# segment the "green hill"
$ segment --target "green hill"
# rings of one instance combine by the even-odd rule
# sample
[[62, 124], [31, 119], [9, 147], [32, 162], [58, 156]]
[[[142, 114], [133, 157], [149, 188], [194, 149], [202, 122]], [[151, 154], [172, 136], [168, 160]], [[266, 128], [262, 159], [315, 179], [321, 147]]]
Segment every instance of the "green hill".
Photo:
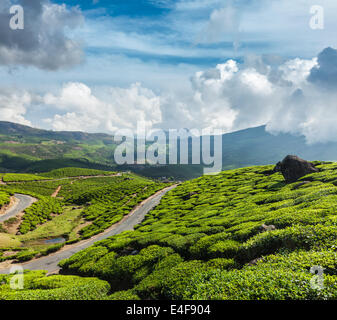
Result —
[[[0, 121], [0, 172], [39, 173], [66, 167], [71, 167], [95, 169], [110, 171], [125, 171], [129, 170], [138, 174], [154, 178], [165, 177], [172, 177], [177, 180], [186, 180], [199, 177], [203, 174], [203, 167], [199, 165], [169, 165], [161, 166], [141, 165], [117, 166], [114, 161], [114, 153], [116, 146], [112, 135], [102, 134], [92, 134], [81, 132], [58, 132], [36, 129], [12, 123]], [[304, 136], [295, 136], [288, 134], [273, 135], [267, 132], [264, 126], [239, 131], [223, 135], [222, 139], [223, 149], [222, 159], [223, 163], [223, 170], [232, 169], [256, 165], [266, 165], [275, 163], [287, 154], [296, 154], [303, 158], [310, 160], [320, 159], [326, 161], [332, 161], [337, 160], [337, 143], [320, 143], [313, 145], [307, 145]]]
[[[281, 299], [337, 299], [337, 258], [336, 254], [337, 236], [337, 163], [318, 163], [319, 172], [308, 175], [291, 184], [286, 184], [281, 173], [271, 174], [272, 166], [249, 167], [225, 172], [215, 176], [206, 176], [186, 182], [169, 192], [158, 205], [134, 231], [129, 231], [102, 241], [62, 262], [62, 272], [84, 277], [94, 277], [109, 283], [112, 295], [104, 294], [106, 299]], [[48, 287], [41, 286], [32, 288], [27, 285], [26, 295], [41, 298], [57, 298]], [[323, 282], [312, 273], [317, 266], [324, 268]], [[5, 285], [0, 287], [0, 296], [6, 297], [8, 292]]]

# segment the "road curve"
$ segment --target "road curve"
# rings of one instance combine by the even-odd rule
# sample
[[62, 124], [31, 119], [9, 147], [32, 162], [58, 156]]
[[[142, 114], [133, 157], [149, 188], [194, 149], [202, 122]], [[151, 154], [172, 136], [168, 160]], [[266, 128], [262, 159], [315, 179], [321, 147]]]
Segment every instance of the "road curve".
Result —
[[[169, 191], [177, 186], [171, 186], [160, 191], [143, 202], [119, 223], [111, 227], [104, 232], [87, 240], [80, 242], [77, 244], [66, 247], [62, 250], [48, 256], [33, 260], [29, 262], [20, 265], [26, 270], [45, 270], [52, 274], [60, 270], [58, 263], [62, 260], [66, 259], [78, 252], [93, 245], [96, 242], [129, 230], [133, 230], [133, 227], [143, 221], [147, 213], [159, 204], [162, 197]], [[0, 274], [9, 274], [11, 269], [7, 268], [7, 269], [0, 270]]]
[[0, 223], [1, 223], [11, 218], [16, 216], [32, 205], [36, 200], [36, 199], [30, 196], [21, 194], [15, 194], [14, 196], [17, 200], [17, 201], [11, 208], [6, 211], [6, 213], [0, 216]]

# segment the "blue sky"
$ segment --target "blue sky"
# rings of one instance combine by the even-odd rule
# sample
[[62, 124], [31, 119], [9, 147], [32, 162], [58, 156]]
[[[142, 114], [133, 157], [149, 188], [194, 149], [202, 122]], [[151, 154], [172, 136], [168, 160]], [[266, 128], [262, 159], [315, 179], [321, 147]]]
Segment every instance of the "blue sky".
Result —
[[[335, 33], [336, 27], [337, 2], [333, 0], [112, 0], [4, 0], [0, 6], [0, 100], [3, 119], [56, 130], [75, 130], [112, 132], [121, 127], [134, 127], [137, 119], [143, 119], [150, 126], [186, 126], [207, 127], [222, 126], [226, 132], [269, 123], [285, 102], [296, 90], [313, 92], [312, 88], [307, 89], [311, 69], [316, 67], [318, 56], [326, 47], [337, 48]], [[25, 10], [25, 30], [14, 32], [8, 29], [8, 8], [15, 3], [22, 4]], [[313, 5], [320, 5], [324, 10], [324, 29], [315, 31], [308, 25], [312, 17], [310, 10]], [[311, 120], [306, 118], [306, 122], [295, 124], [297, 132], [304, 133]], [[329, 51], [321, 60], [326, 63], [326, 73], [332, 65], [325, 60], [333, 61], [334, 55]], [[94, 108], [101, 108], [108, 116], [95, 118]], [[290, 130], [285, 123], [281, 128], [275, 125], [268, 126], [275, 131]], [[315, 85], [328, 82], [315, 80]], [[263, 87], [263, 99], [260, 91]]]
[[[77, 6], [84, 18], [83, 24], [74, 29], [65, 28], [66, 34], [80, 43], [84, 52], [83, 63], [78, 67], [75, 63], [71, 70], [63, 68], [56, 70], [52, 75], [38, 68], [17, 72], [22, 75], [11, 80], [16, 83], [21, 76], [24, 82], [29, 74], [32, 86], [40, 86], [42, 81], [45, 85], [56, 85], [55, 81], [69, 80], [72, 76], [74, 81], [88, 81], [90, 85], [102, 85], [108, 75], [111, 80], [110, 84], [123, 86], [139, 81], [150, 86], [154, 85], [154, 90], [163, 90], [168, 84], [158, 80], [152, 81], [154, 75], [159, 69], [171, 79], [175, 72], [178, 81], [188, 82], [188, 76], [185, 81], [180, 78], [181, 74], [192, 76], [195, 71], [215, 66], [231, 58], [242, 62], [247, 55], [256, 55], [277, 56], [284, 59], [297, 57], [310, 58], [317, 55], [323, 48], [334, 45], [334, 10], [327, 10], [331, 7], [337, 9], [332, 1], [319, 0], [315, 1], [300, 0], [291, 5], [295, 1], [258, 0], [100, 0], [58, 0], [53, 3], [67, 5], [68, 11]], [[320, 2], [328, 4], [325, 19], [328, 27], [323, 30], [311, 30], [309, 26], [311, 2], [316, 4]], [[123, 74], [119, 68], [130, 68], [132, 64], [135, 68], [135, 72]], [[104, 59], [106, 75], [102, 74], [99, 66]], [[84, 75], [85, 71], [90, 74], [90, 79]], [[113, 75], [118, 73], [118, 79]]]
[[171, 9], [173, 1], [163, 1], [133, 0], [129, 1], [121, 0], [115, 0], [111, 1], [107, 0], [99, 0], [95, 1], [85, 0], [80, 1], [74, 0], [62, 1], [59, 0], [54, 2], [61, 4], [66, 3], [67, 5], [74, 6], [79, 5], [84, 11], [102, 9], [110, 16], [119, 16], [124, 15], [130, 17], [157, 17], [163, 14], [168, 13]]

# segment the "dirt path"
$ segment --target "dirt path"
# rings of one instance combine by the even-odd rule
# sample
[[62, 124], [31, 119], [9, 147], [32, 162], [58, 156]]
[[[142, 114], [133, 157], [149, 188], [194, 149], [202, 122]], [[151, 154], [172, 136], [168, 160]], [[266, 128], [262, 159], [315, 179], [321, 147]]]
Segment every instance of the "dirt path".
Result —
[[[125, 231], [133, 230], [134, 226], [140, 223], [145, 217], [148, 212], [149, 212], [159, 204], [162, 197], [169, 191], [175, 188], [177, 186], [175, 185], [166, 188], [158, 192], [142, 202], [118, 223], [114, 225], [102, 233], [95, 236], [87, 240], [82, 241], [76, 244], [66, 246], [61, 250], [48, 256], [36, 259], [20, 265], [25, 269], [32, 270], [45, 270], [51, 273], [55, 273], [59, 271], [58, 263], [62, 260], [66, 259], [78, 252], [93, 245], [94, 243]], [[0, 264], [0, 274], [9, 274], [11, 265], [13, 264], [13, 261], [8, 261]]]
[[9, 204], [5, 205], [4, 206], [0, 208], [0, 217], [4, 214], [18, 202], [18, 199], [13, 196], [12, 197], [11, 195]]
[[58, 186], [58, 187], [55, 191], [51, 196], [51, 197], [56, 198], [62, 187], [63, 186]]

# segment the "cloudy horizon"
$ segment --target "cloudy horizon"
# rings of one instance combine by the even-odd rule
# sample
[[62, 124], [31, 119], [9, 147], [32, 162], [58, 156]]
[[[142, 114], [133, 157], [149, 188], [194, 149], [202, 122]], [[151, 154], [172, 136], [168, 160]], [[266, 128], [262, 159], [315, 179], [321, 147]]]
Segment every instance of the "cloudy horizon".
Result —
[[[270, 133], [287, 133], [304, 135], [308, 143], [337, 141], [337, 128], [334, 123], [337, 115], [336, 97], [337, 73], [337, 41], [333, 40], [336, 23], [337, 3], [331, 0], [303, 1], [237, 0], [176, 0], [109, 1], [105, 0], [84, 1], [62, 0], [4, 0], [0, 6], [0, 119], [44, 129], [112, 133], [121, 128], [135, 128], [139, 120], [145, 121], [149, 128], [175, 129], [179, 128], [222, 129], [224, 133], [264, 125]], [[7, 26], [10, 18], [9, 8], [14, 4], [21, 4], [26, 17], [24, 30], [12, 30]], [[324, 10], [324, 30], [310, 29], [310, 7], [320, 5]]]

